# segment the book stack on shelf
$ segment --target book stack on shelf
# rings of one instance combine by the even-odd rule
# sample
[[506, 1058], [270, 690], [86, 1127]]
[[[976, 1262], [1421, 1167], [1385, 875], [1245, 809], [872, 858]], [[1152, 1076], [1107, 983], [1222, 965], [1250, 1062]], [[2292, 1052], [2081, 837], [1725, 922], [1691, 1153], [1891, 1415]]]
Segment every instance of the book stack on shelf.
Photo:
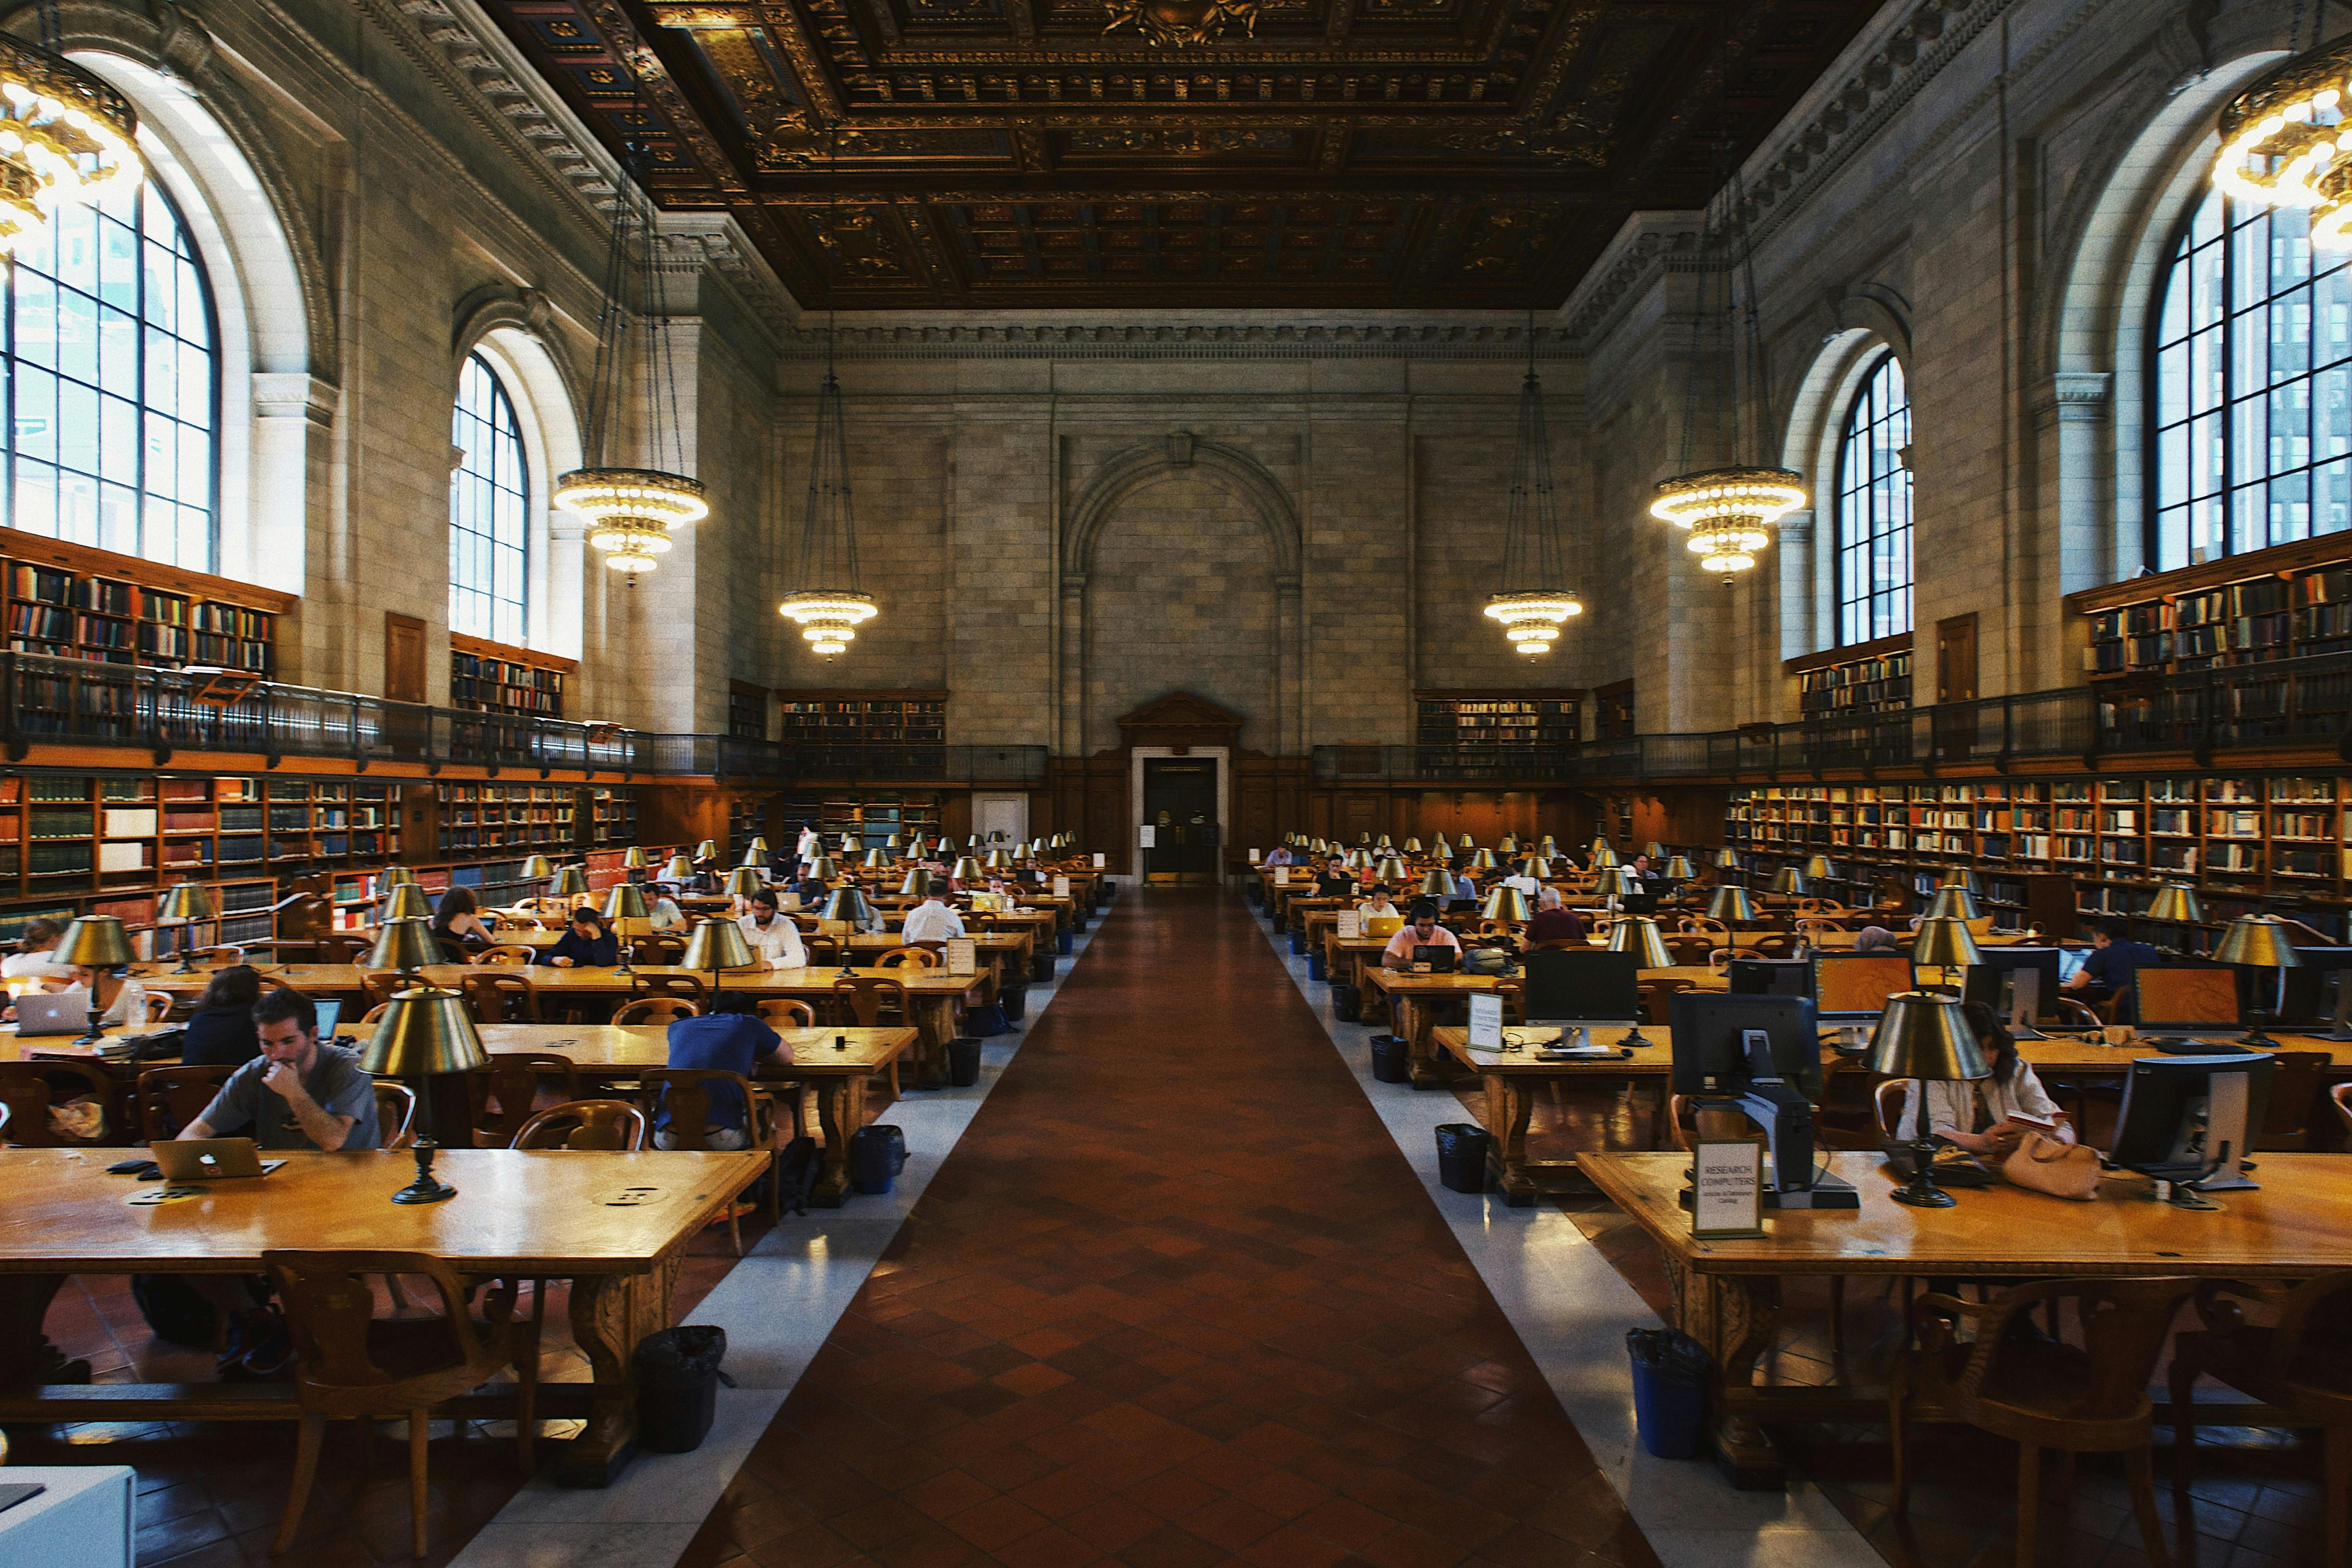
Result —
[[767, 737], [767, 712], [769, 694], [765, 689], [739, 682], [730, 682], [729, 704], [729, 733], [731, 738], [762, 740]]
[[636, 844], [636, 795], [633, 790], [594, 785], [590, 791], [592, 832], [591, 842], [599, 845], [617, 846], [624, 849]]
[[1555, 689], [1525, 690], [1416, 690], [1416, 739], [1422, 769], [1461, 778], [1506, 778], [1535, 762], [1538, 748], [1572, 747], [1580, 739], [1580, 689]]
[[1596, 690], [1595, 734], [1598, 740], [1630, 738], [1636, 733], [1634, 682], [1623, 681]]
[[1800, 718], [1809, 721], [1863, 717], [1909, 709], [1913, 698], [1911, 636], [1906, 634], [1785, 662], [1783, 670], [1798, 678]]
[[217, 666], [268, 677], [274, 674], [278, 619], [299, 602], [292, 595], [68, 542], [26, 535], [13, 538], [0, 559], [0, 621], [5, 623], [10, 650], [123, 666], [175, 668], [190, 664]]
[[779, 694], [782, 741], [832, 746], [933, 745], [944, 742], [947, 694], [944, 690], [893, 691], [787, 691]]
[[565, 679], [578, 669], [577, 662], [451, 633], [450, 706], [461, 710], [558, 719], [563, 717]]
[[446, 858], [467, 858], [486, 850], [571, 848], [576, 844], [578, 789], [570, 785], [509, 785], [485, 784], [441, 784], [436, 786], [440, 819], [436, 850]]
[[[890, 834], [917, 834], [933, 840], [943, 831], [940, 796], [932, 792], [871, 795], [831, 795], [784, 798], [775, 819], [782, 824], [780, 833], [795, 837], [802, 823], [815, 823], [828, 848], [837, 852], [844, 834], [855, 838], [860, 849], [883, 847]], [[771, 850], [790, 849], [772, 834]]]

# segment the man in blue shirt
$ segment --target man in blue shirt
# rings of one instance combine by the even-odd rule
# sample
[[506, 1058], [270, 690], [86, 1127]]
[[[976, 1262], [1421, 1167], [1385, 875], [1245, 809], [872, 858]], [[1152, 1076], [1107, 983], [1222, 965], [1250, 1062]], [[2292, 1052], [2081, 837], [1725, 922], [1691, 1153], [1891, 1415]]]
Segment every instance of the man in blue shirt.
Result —
[[2127, 939], [2128, 927], [2122, 920], [2105, 919], [2094, 923], [2093, 950], [2079, 971], [2065, 983], [2064, 989], [2084, 993], [2088, 1000], [2102, 1001], [2129, 990], [2138, 967], [2161, 963], [2161, 955], [2150, 945]]
[[[772, 1059], [782, 1043], [780, 1036], [756, 1015], [751, 1002], [744, 995], [721, 991], [713, 998], [707, 1015], [677, 1019], [667, 1026], [667, 1039], [669, 1068], [722, 1070], [751, 1079], [758, 1064]], [[719, 1082], [709, 1086], [710, 1103], [706, 1121], [706, 1148], [733, 1152], [747, 1147], [746, 1110], [740, 1092], [731, 1085]], [[669, 1150], [677, 1146], [670, 1127], [671, 1116], [666, 1102], [656, 1116], [654, 1141], [657, 1149]]]

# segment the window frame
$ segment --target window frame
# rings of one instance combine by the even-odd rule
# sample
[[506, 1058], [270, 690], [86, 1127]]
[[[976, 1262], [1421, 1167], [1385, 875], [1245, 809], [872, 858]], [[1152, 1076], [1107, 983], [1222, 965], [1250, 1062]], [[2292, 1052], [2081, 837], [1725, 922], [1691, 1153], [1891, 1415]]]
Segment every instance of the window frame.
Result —
[[[1876, 529], [1875, 474], [1856, 489], [1847, 484], [1849, 455], [1860, 427], [1857, 423], [1865, 407], [1872, 405], [1881, 378], [1891, 367], [1901, 384], [1901, 414], [1905, 437], [1897, 451], [1912, 445], [1910, 381], [1894, 347], [1886, 344], [1853, 372], [1850, 391], [1834, 437], [1829, 574], [1832, 627], [1831, 648], [1851, 647], [1916, 632], [1916, 509], [1913, 473], [1907, 462], [1896, 460], [1907, 501], [1900, 529]], [[1873, 524], [1867, 534], [1850, 547], [1867, 561], [1877, 540], [1902, 534], [1907, 570], [1900, 585], [1904, 625], [1881, 631], [1875, 628], [1876, 604], [1883, 596], [1866, 575], [1859, 599], [1846, 597], [1844, 571], [1850, 549], [1848, 534], [1848, 496], [1864, 500]], [[1848, 607], [1860, 608], [1864, 623], [1858, 635], [1849, 635]], [[1869, 425], [1883, 426], [1893, 416], [1891, 408], [1874, 413]]]
[[[477, 343], [458, 363], [458, 383], [452, 398], [452, 422], [469, 417], [493, 429], [493, 440], [511, 443], [519, 482], [510, 489], [502, 489], [489, 474], [469, 473], [462, 459], [452, 465], [446, 522], [453, 545], [460, 533], [488, 540], [490, 554], [490, 580], [486, 587], [461, 586], [453, 554], [447, 586], [447, 615], [451, 630], [519, 648], [530, 647], [534, 515], [531, 462], [520, 403], [494, 362]], [[520, 512], [520, 534], [518, 597], [504, 601], [497, 595], [496, 554], [502, 548], [495, 533], [459, 525], [457, 500], [460, 483], [479, 478], [494, 495], [512, 495]], [[491, 387], [491, 414], [504, 411], [505, 424], [473, 412], [465, 402], [465, 378], [477, 367]], [[478, 595], [488, 604], [488, 631], [461, 631], [457, 626], [460, 592]], [[512, 639], [497, 635], [499, 608], [510, 604], [516, 612], [517, 635]]]

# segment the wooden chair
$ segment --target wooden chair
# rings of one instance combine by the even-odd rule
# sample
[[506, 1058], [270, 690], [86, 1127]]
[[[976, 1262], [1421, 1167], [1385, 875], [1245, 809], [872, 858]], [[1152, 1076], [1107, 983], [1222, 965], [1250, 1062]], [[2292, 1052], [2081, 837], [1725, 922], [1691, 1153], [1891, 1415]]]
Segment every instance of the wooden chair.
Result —
[[[294, 1376], [301, 1425], [289, 1500], [270, 1551], [281, 1554], [292, 1546], [316, 1476], [327, 1420], [405, 1416], [407, 1424], [413, 1556], [427, 1554], [427, 1448], [432, 1409], [472, 1391], [505, 1367], [515, 1369], [518, 1385], [518, 1456], [523, 1476], [532, 1473], [539, 1342], [536, 1325], [514, 1316], [519, 1286], [506, 1280], [485, 1299], [486, 1318], [478, 1321], [467, 1313], [468, 1289], [446, 1262], [427, 1253], [269, 1250], [261, 1258], [284, 1310], [295, 1349]], [[376, 1320], [374, 1296], [366, 1276], [375, 1273], [425, 1277], [439, 1290], [443, 1312], [435, 1319]]]
[[2347, 1138], [2352, 1138], [2352, 1081], [2332, 1086], [2328, 1091], [2328, 1098], [2342, 1123]]
[[397, 991], [403, 988], [405, 984], [400, 974], [393, 971], [367, 971], [361, 975], [361, 988], [367, 1000], [373, 1005], [385, 1004], [391, 1001]]
[[159, 1024], [167, 1020], [174, 1005], [174, 998], [170, 994], [160, 992], [147, 994], [144, 999], [144, 1011], [146, 1015], [146, 1021], [152, 1024]]
[[1718, 974], [1727, 973], [1729, 962], [1736, 960], [1759, 960], [1765, 955], [1753, 947], [1742, 947], [1715, 948], [1709, 952], [1706, 962], [1710, 970]]
[[1695, 989], [1696, 982], [1678, 977], [1643, 978], [1636, 984], [1645, 1021], [1654, 1026], [1666, 1026], [1670, 1020], [1670, 999], [1675, 993]]
[[[29, 1148], [81, 1147], [114, 1143], [119, 1136], [114, 1082], [104, 1068], [89, 1063], [68, 1061], [0, 1062], [0, 1105], [7, 1108], [15, 1146]], [[55, 1107], [86, 1099], [101, 1111], [94, 1132], [85, 1137], [63, 1131], [50, 1122], [49, 1112]]]
[[[1941, 1419], [1958, 1420], [2019, 1444], [2016, 1563], [2032, 1568], [2035, 1558], [2042, 1449], [2051, 1447], [2069, 1456], [2084, 1452], [2120, 1453], [2145, 1551], [2158, 1568], [2171, 1568], [2152, 1485], [2152, 1405], [2146, 1390], [2179, 1307], [2197, 1287], [2191, 1279], [2054, 1279], [2017, 1285], [1988, 1302], [1971, 1303], [1940, 1292], [1921, 1296], [1915, 1304], [1916, 1339], [1899, 1353], [1889, 1386], [1889, 1422], [1894, 1460], [1894, 1513], [1906, 1518], [1910, 1480], [1906, 1405], [1915, 1401], [1935, 1409]], [[2032, 1307], [2072, 1300], [2082, 1345], [2009, 1331], [2028, 1326]], [[1955, 1340], [1956, 1320], [1972, 1326], [1972, 1343]]]
[[[740, 1075], [716, 1069], [647, 1068], [639, 1074], [639, 1108], [650, 1121], [666, 1110], [669, 1119], [665, 1130], [672, 1139], [672, 1148], [681, 1151], [710, 1150], [712, 1085], [721, 1082], [730, 1083], [741, 1092], [747, 1108], [745, 1149], [765, 1152], [772, 1163], [775, 1142], [775, 1115], [772, 1097]], [[735, 1252], [741, 1257], [740, 1217], [730, 1212], [729, 1225]], [[779, 1184], [771, 1182], [772, 1219], [781, 1217]], [[796, 1102], [794, 1126], [800, 1125]]]
[[149, 1068], [139, 1073], [135, 1093], [141, 1141], [150, 1142], [176, 1138], [182, 1129], [200, 1117], [236, 1068], [231, 1066], [183, 1066]]
[[[558, 1079], [558, 1103], [572, 1101], [581, 1097], [581, 1083], [572, 1059], [559, 1053], [524, 1050], [488, 1052], [488, 1068], [472, 1076], [478, 1129], [490, 1138], [482, 1147], [509, 1147], [516, 1132], [534, 1116], [540, 1094], [551, 1079]], [[486, 1121], [483, 1114], [494, 1105], [496, 1113]]]
[[511, 931], [537, 931], [546, 929], [544, 922], [535, 915], [520, 910], [490, 911], [489, 925], [494, 935]]
[[614, 1012], [612, 1022], [616, 1025], [659, 1024], [666, 1025], [680, 1018], [700, 1016], [700, 1009], [695, 1002], [680, 996], [666, 995], [642, 997], [626, 1003]]
[[511, 1147], [518, 1150], [558, 1149], [637, 1152], [645, 1147], [648, 1123], [639, 1107], [619, 1100], [568, 1100], [540, 1111], [523, 1123], [514, 1135]]
[[690, 974], [649, 974], [639, 972], [633, 974], [630, 995], [632, 1001], [656, 997], [677, 997], [692, 1002], [699, 1012], [705, 994], [705, 986], [701, 979]]
[[380, 1149], [397, 1150], [406, 1146], [416, 1104], [415, 1092], [403, 1084], [388, 1079], [376, 1079], [373, 1084], [373, 1094], [379, 1121]]
[[926, 970], [941, 966], [943, 961], [938, 956], [919, 947], [902, 946], [886, 951], [875, 960], [873, 967], [883, 969], [905, 967]]
[[189, 950], [189, 956], [194, 961], [208, 966], [226, 966], [246, 963], [246, 949], [234, 944], [216, 944]]
[[368, 938], [351, 932], [331, 932], [318, 938], [313, 944], [314, 961], [323, 964], [347, 964], [355, 966], [362, 963], [373, 945]]
[[360, 1020], [362, 1025], [371, 1025], [378, 1023], [388, 1014], [390, 1005], [386, 1003], [378, 1003], [368, 1009]]
[[478, 966], [529, 966], [536, 960], [536, 950], [525, 944], [500, 944], [485, 948], [473, 956], [469, 963]]
[[[912, 1017], [906, 989], [898, 979], [868, 976], [836, 977], [833, 988], [834, 1003], [833, 1020], [836, 1025], [866, 1027], [905, 1026]], [[894, 1059], [886, 1070], [891, 1096], [895, 1100], [901, 1093], [898, 1059]]]
[[459, 985], [478, 1025], [541, 1022], [537, 987], [520, 976], [493, 970], [464, 975]]
[[803, 949], [811, 967], [837, 967], [842, 962], [843, 948], [839, 940], [833, 937], [818, 935], [803, 937]]
[[1799, 939], [1791, 932], [1764, 932], [1753, 934], [1749, 942], [1758, 956], [1769, 959], [1787, 959], [1794, 956]]
[[772, 1028], [781, 1031], [791, 1028], [807, 1028], [815, 1026], [815, 1015], [814, 1007], [806, 1002], [793, 999], [770, 997], [761, 999], [754, 1005], [759, 1016]]
[[[2195, 1440], [2193, 1389], [2199, 1375], [2209, 1376], [2284, 1413], [2282, 1425], [2324, 1428], [2324, 1534], [2320, 1562], [2339, 1564], [2347, 1561], [2347, 1490], [2352, 1490], [2352, 1373], [2341, 1349], [2352, 1297], [2352, 1270], [2333, 1270], [2294, 1284], [2209, 1280], [2199, 1286], [2194, 1301], [2202, 1327], [2176, 1336], [2169, 1374], [2176, 1489], [2189, 1486]], [[2266, 1308], [2267, 1324], [2249, 1323], [2242, 1302]]]
[[1889, 1079], [1877, 1083], [1873, 1095], [1874, 1118], [1881, 1138], [1891, 1141], [1897, 1137], [1906, 1101], [1909, 1079]]
[[2254, 1138], [2255, 1152], [2304, 1152], [2319, 1146], [2313, 1129], [2322, 1094], [2323, 1081], [2331, 1068], [2331, 1055], [2325, 1051], [2278, 1051], [2272, 1054], [2277, 1065], [2273, 1076], [2264, 1124]]
[[685, 938], [661, 933], [651, 933], [635, 939], [633, 963], [654, 966], [675, 966], [682, 961], [685, 949]]

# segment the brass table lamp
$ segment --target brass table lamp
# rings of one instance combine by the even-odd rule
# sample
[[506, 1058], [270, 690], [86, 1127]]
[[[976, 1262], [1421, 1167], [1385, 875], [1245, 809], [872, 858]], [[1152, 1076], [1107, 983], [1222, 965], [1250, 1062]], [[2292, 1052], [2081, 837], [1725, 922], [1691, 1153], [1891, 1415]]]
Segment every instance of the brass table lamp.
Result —
[[194, 944], [190, 939], [194, 924], [216, 918], [216, 911], [206, 887], [184, 881], [167, 889], [155, 918], [155, 925], [179, 928], [181, 934], [181, 963], [173, 973], [184, 975], [200, 972], [192, 961]]
[[1503, 885], [1494, 889], [1487, 894], [1481, 910], [1482, 918], [1486, 921], [1523, 924], [1531, 917], [1523, 890]]
[[[828, 896], [819, 912], [820, 921], [849, 924], [853, 936], [860, 925], [871, 918], [872, 909], [856, 887], [844, 887], [835, 889]], [[841, 970], [845, 975], [855, 968], [855, 952], [846, 940], [841, 946]]]
[[1934, 968], [1942, 971], [1938, 984], [1948, 986], [1953, 983], [1953, 973], [1982, 962], [1979, 948], [1966, 922], [1958, 918], [1931, 916], [1921, 921], [1914, 940], [1911, 957], [1915, 969]]
[[884, 868], [889, 864], [889, 858], [886, 852], [878, 848], [866, 850], [861, 864], [865, 868], [877, 870]]
[[988, 870], [994, 871], [1009, 868], [1013, 864], [1013, 860], [1006, 851], [1000, 849], [989, 849], [982, 858], [982, 864]]
[[526, 881], [546, 881], [554, 875], [554, 867], [545, 855], [533, 854], [524, 858], [518, 871], [519, 879]]
[[648, 860], [646, 851], [640, 847], [632, 846], [625, 851], [623, 864], [624, 868], [629, 870], [641, 870], [648, 868]]
[[1433, 854], [1442, 858], [1451, 858], [1452, 848], [1446, 835], [1440, 833], [1433, 839]]
[[932, 874], [927, 868], [916, 867], [908, 872], [899, 889], [901, 896], [910, 898], [927, 898], [931, 890]]
[[748, 968], [757, 962], [740, 927], [731, 919], [709, 918], [697, 921], [681, 958], [682, 967], [709, 970], [714, 1000], [721, 984], [720, 977], [724, 970]]
[[1405, 854], [1415, 856], [1422, 855], [1424, 851], [1422, 840], [1415, 837], [1409, 837], [1402, 847]]
[[1829, 880], [1841, 879], [1841, 872], [1827, 857], [1818, 854], [1809, 858], [1803, 868], [1805, 876], [1811, 880]]
[[1417, 890], [1421, 896], [1443, 900], [1452, 899], [1454, 892], [1453, 880], [1449, 873], [1442, 870], [1432, 870], [1424, 875]]
[[1770, 890], [1777, 895], [1793, 897], [1803, 897], [1809, 894], [1809, 885], [1805, 873], [1794, 868], [1785, 867], [1775, 872]]
[[772, 864], [770, 853], [764, 846], [756, 841], [746, 848], [739, 865], [743, 868], [764, 868]]
[[1667, 859], [1663, 874], [1665, 879], [1676, 882], [1687, 881], [1695, 875], [1690, 859], [1680, 854], [1675, 854]]
[[1664, 847], [1659, 840], [1645, 841], [1643, 855], [1654, 861], [1662, 861], [1665, 856]]
[[692, 879], [695, 875], [691, 860], [682, 853], [671, 857], [664, 867], [662, 879], [681, 884]]
[[831, 857], [820, 854], [809, 862], [804, 873], [806, 879], [827, 882], [838, 877], [840, 873], [836, 861]]
[[1607, 943], [1607, 951], [1634, 952], [1637, 956], [1637, 966], [1642, 969], [1661, 969], [1672, 966], [1673, 961], [1666, 949], [1655, 918], [1644, 916], [1622, 916], [1612, 922]]
[[[2302, 966], [2300, 956], [2289, 939], [2287, 923], [2273, 915], [2248, 915], [2231, 921], [2214, 952], [2215, 960], [2224, 963], [2279, 971], [2279, 984], [2284, 985], [2284, 970]], [[2278, 1043], [2263, 1034], [2259, 1023], [2251, 1022], [2240, 1044], [2259, 1047], [2273, 1047]], [[2275, 1017], [2277, 1007], [2267, 1010]]]
[[119, 917], [94, 914], [79, 917], [69, 923], [50, 960], [58, 965], [90, 969], [94, 973], [89, 991], [88, 1032], [74, 1042], [79, 1046], [97, 1047], [103, 1040], [102, 1007], [95, 972], [119, 968], [136, 962], [136, 952]]
[[376, 874], [376, 885], [380, 892], [383, 888], [402, 884], [415, 884], [417, 880], [416, 874], [413, 869], [398, 866], [386, 866]]
[[710, 862], [719, 858], [719, 852], [715, 840], [706, 838], [698, 842], [692, 853], [692, 858], [698, 864]]
[[747, 899], [764, 889], [766, 886], [758, 870], [744, 865], [730, 871], [724, 890], [729, 896]]
[[1746, 889], [1734, 886], [1717, 887], [1711, 898], [1707, 912], [1709, 917], [1728, 926], [1752, 923], [1756, 918], [1753, 903]]
[[[2185, 928], [2201, 923], [2204, 918], [2199, 898], [2194, 889], [2183, 884], [2167, 884], [2158, 889], [2144, 917], [2148, 920]], [[2186, 931], [2181, 931], [2178, 946], [2184, 950], [2188, 947]]]
[[1977, 873], [1968, 868], [1956, 867], [1948, 869], [1937, 884], [1939, 888], [1959, 888], [1977, 897], [1982, 897], [1983, 889]]
[[[609, 921], [649, 919], [649, 912], [643, 893], [637, 886], [624, 882], [609, 888], [602, 912]], [[635, 942], [620, 941], [616, 922], [614, 931], [620, 961], [614, 971], [617, 974], [634, 973], [631, 964]]]
[[1377, 850], [1387, 851], [1394, 848], [1391, 836], [1387, 834], [1381, 834], [1378, 838], [1374, 847]]
[[432, 1169], [438, 1144], [434, 1133], [431, 1078], [476, 1071], [488, 1067], [488, 1058], [463, 997], [457, 992], [420, 985], [395, 992], [362, 1057], [362, 1068], [373, 1075], [416, 1080], [421, 1131], [414, 1148], [416, 1173], [414, 1183], [392, 1195], [395, 1205], [424, 1205], [443, 1202], [456, 1195], [457, 1189], [435, 1178]]
[[1713, 863], [1719, 870], [1737, 870], [1741, 868], [1738, 851], [1727, 846], [1718, 848], [1711, 858]]
[[1592, 855], [1591, 868], [1597, 870], [1606, 870], [1618, 868], [1622, 862], [1616, 852], [1605, 843], [1597, 843]]
[[978, 860], [968, 855], [956, 858], [950, 874], [954, 880], [965, 884], [968, 889], [973, 883], [986, 880], [986, 872]]
[[413, 883], [404, 883], [390, 887], [379, 910], [379, 922], [398, 919], [432, 919], [432, 909], [420, 886]]
[[[1889, 1078], [1933, 1082], [1962, 1082], [1984, 1079], [1991, 1070], [1971, 1031], [1957, 997], [1906, 991], [1890, 996], [1873, 1034], [1868, 1058], [1868, 1070]], [[1935, 1150], [1928, 1131], [1928, 1116], [1923, 1095], [1917, 1110], [1913, 1145], [1915, 1169], [1908, 1182], [1891, 1194], [1896, 1201], [1913, 1206], [1939, 1208], [1954, 1206], [1956, 1198], [1935, 1184], [1931, 1171]]]
[[1403, 861], [1391, 854], [1379, 862], [1375, 868], [1375, 879], [1393, 887], [1400, 886], [1408, 879], [1410, 873]]
[[419, 917], [400, 917], [381, 921], [375, 941], [364, 962], [364, 968], [396, 971], [404, 981], [415, 982], [421, 968], [445, 962], [439, 945], [431, 934], [429, 920]]
[[1979, 918], [1981, 912], [1976, 899], [1967, 889], [1958, 887], [1939, 887], [1931, 899], [1926, 919], [1956, 919], [1964, 921]]
[[577, 899], [584, 897], [588, 891], [584, 870], [579, 866], [566, 866], [557, 870], [551, 882], [551, 896], [562, 899]]

